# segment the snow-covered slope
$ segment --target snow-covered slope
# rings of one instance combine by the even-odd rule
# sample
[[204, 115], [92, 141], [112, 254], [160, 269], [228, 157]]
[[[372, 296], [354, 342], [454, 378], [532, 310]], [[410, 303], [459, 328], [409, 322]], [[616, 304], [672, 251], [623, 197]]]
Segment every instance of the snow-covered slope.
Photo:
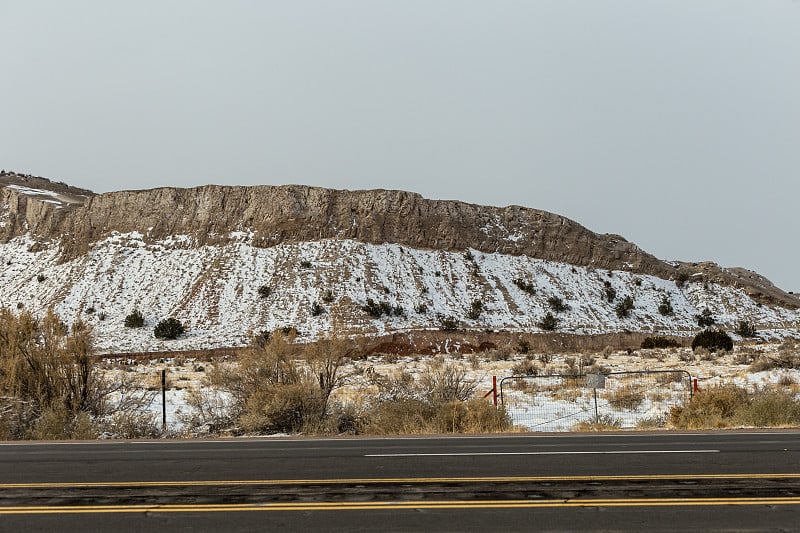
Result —
[[[94, 326], [99, 350], [109, 352], [191, 349], [243, 345], [251, 333], [290, 325], [300, 330], [302, 337], [310, 340], [333, 330], [371, 334], [441, 326], [444, 318], [453, 317], [461, 328], [483, 330], [541, 331], [537, 325], [551, 308], [549, 299], [556, 296], [570, 308], [557, 314], [559, 330], [587, 334], [631, 330], [689, 335], [697, 330], [695, 315], [707, 307], [721, 326], [734, 327], [741, 318], [752, 321], [768, 335], [782, 335], [800, 326], [800, 311], [758, 304], [741, 289], [710, 283], [687, 283], [682, 287], [659, 277], [575, 266], [517, 255], [491, 254], [472, 249], [461, 253], [417, 249], [395, 244], [369, 244], [352, 240], [329, 239], [263, 248], [252, 246], [253, 233], [237, 232], [228, 235], [225, 244], [198, 246], [190, 236], [175, 235], [153, 243], [136, 233], [115, 234], [93, 244], [87, 254], [59, 264], [59, 243], [44, 244], [25, 235], [0, 246], [0, 306], [41, 312], [50, 305], [69, 323], [80, 317]], [[161, 318], [176, 317], [188, 327], [185, 335], [173, 342], [154, 339], [153, 327]], [[389, 304], [395, 312], [374, 319], [363, 308], [368, 299]], [[136, 307], [146, 316], [146, 328], [124, 328], [124, 317]], [[614, 307], [626, 296], [632, 296], [635, 305], [628, 318], [619, 318]], [[666, 297], [675, 312], [664, 317], [657, 309]], [[474, 300], [482, 303], [478, 318], [468, 319]], [[617, 293], [612, 303], [606, 298], [608, 286]], [[263, 298], [258, 288], [269, 287], [270, 294]], [[520, 281], [534, 290], [522, 291]], [[315, 301], [322, 308], [312, 312]]]

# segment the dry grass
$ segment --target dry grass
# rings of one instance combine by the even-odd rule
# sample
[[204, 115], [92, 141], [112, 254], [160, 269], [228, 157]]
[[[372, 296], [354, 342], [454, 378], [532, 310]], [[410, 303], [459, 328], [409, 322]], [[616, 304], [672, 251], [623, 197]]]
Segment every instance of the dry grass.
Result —
[[625, 384], [608, 392], [603, 396], [614, 409], [621, 410], [635, 410], [641, 405], [645, 398], [645, 394], [640, 388], [633, 384]]
[[620, 420], [609, 415], [602, 415], [591, 421], [583, 421], [576, 424], [571, 428], [571, 431], [576, 432], [587, 432], [612, 431], [620, 429], [622, 424]]
[[778, 388], [760, 389], [752, 393], [736, 385], [726, 385], [710, 388], [694, 395], [693, 399], [685, 406], [673, 408], [670, 419], [673, 426], [683, 429], [700, 429], [744, 426], [757, 427], [794, 427], [800, 424], [800, 400], [796, 399], [793, 393]]
[[583, 396], [583, 390], [578, 388], [561, 388], [554, 391], [552, 395], [553, 399], [558, 400], [564, 401], [575, 402]]

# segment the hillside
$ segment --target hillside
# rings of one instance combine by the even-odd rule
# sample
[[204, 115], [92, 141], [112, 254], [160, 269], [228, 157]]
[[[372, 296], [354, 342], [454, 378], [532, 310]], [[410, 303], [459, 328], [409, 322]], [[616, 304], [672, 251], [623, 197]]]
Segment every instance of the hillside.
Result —
[[[418, 194], [399, 191], [340, 191], [298, 186], [168, 188], [98, 194], [11, 172], [0, 174], [0, 306], [41, 311], [52, 305], [67, 323], [80, 316], [94, 325], [101, 351], [137, 351], [242, 345], [251, 332], [292, 326], [309, 339], [335, 330], [369, 334], [441, 327], [537, 332], [543, 316], [550, 311], [558, 318], [558, 331], [590, 334], [623, 331], [661, 332], [688, 336], [697, 330], [695, 316], [707, 307], [720, 325], [732, 328], [741, 320], [753, 321], [764, 335], [780, 336], [797, 331], [800, 318], [798, 297], [781, 291], [759, 275], [743, 269], [723, 269], [712, 263], [691, 264], [662, 262], [619, 236], [597, 234], [566, 218], [543, 211], [516, 206], [502, 208], [424, 199]], [[152, 325], [171, 315], [187, 324], [187, 334], [176, 341], [161, 342], [152, 337]], [[147, 318], [146, 329], [124, 328], [124, 317], [137, 307]], [[619, 317], [615, 309], [626, 296], [634, 300], [628, 317]], [[557, 313], [551, 308], [556, 297], [569, 307]], [[672, 315], [658, 312], [663, 301], [671, 303]], [[369, 299], [375, 302], [372, 315], [365, 308]]]

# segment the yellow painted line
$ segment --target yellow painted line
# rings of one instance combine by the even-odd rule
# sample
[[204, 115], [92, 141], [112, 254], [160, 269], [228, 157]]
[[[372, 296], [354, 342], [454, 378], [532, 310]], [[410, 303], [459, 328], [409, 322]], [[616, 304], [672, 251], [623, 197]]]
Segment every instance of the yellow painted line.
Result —
[[404, 484], [461, 483], [568, 482], [633, 481], [663, 481], [680, 480], [684, 481], [768, 479], [785, 480], [800, 479], [800, 473], [771, 473], [741, 474], [693, 474], [635, 475], [537, 476], [463, 477], [397, 478], [352, 478], [330, 479], [278, 479], [256, 480], [207, 480], [185, 481], [150, 481], [66, 482], [12, 483], [0, 483], [0, 489], [46, 489], [69, 488], [100, 488], [115, 487], [124, 488], [179, 487], [243, 486], [262, 485], [268, 486], [287, 485], [337, 485]]
[[779, 498], [674, 498], [555, 500], [534, 501], [524, 500], [450, 501], [354, 502], [282, 503], [260, 504], [215, 504], [146, 505], [66, 506], [44, 506], [0, 507], [0, 515], [67, 514], [130, 513], [179, 513], [281, 511], [349, 511], [423, 509], [462, 509], [553, 508], [617, 507], [662, 507], [717, 506], [790, 505], [800, 505], [800, 496]]

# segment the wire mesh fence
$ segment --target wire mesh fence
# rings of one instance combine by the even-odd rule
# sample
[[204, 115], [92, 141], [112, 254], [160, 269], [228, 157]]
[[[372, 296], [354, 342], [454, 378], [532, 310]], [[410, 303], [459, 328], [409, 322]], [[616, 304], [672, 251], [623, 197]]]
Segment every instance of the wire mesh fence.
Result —
[[692, 398], [692, 382], [690, 374], [682, 369], [661, 371], [615, 372], [604, 374], [583, 374], [505, 377], [500, 383], [500, 400], [512, 417], [513, 423], [533, 431], [569, 431], [594, 427], [617, 428], [652, 428], [664, 426], [668, 420], [671, 408], [683, 404]]

